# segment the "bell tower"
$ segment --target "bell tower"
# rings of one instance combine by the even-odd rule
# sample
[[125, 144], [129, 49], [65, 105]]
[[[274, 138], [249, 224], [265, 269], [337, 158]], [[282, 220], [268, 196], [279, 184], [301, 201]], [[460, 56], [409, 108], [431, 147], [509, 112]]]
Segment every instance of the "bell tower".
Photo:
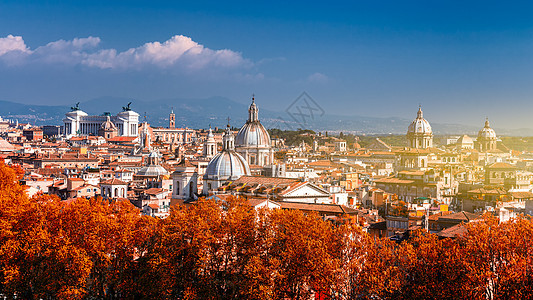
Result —
[[175, 115], [173, 109], [173, 107], [169, 116], [169, 128], [171, 129], [175, 129]]

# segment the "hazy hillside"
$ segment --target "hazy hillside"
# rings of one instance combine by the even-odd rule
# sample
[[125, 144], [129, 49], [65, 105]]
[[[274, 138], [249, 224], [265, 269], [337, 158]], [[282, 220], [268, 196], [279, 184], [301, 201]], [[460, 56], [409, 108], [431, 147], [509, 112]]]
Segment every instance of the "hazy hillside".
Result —
[[[80, 108], [89, 114], [101, 115], [106, 112], [115, 114], [131, 101], [131, 108], [141, 115], [141, 120], [146, 116], [148, 122], [156, 126], [167, 126], [169, 112], [173, 108], [176, 118], [176, 126], [187, 126], [193, 128], [206, 128], [210, 125], [214, 127], [221, 127], [226, 125], [228, 116], [233, 126], [240, 127], [247, 119], [248, 104], [244, 104], [222, 97], [213, 97], [205, 99], [165, 99], [150, 101], [112, 97], [102, 97], [80, 103]], [[360, 134], [403, 134], [412, 120], [399, 118], [382, 118], [359, 116], [339, 116], [326, 114], [309, 116], [304, 119], [284, 111], [271, 111], [263, 109], [259, 103], [261, 121], [268, 128], [276, 128], [294, 130], [299, 128], [320, 131], [342, 132]], [[65, 113], [70, 110], [70, 106], [27, 105], [8, 101], [0, 101], [0, 116], [7, 118], [14, 118], [22, 122], [29, 122], [36, 125], [51, 124], [61, 125]], [[441, 124], [431, 122], [435, 134], [464, 134], [475, 135], [480, 128], [472, 126], [457, 124]], [[505, 129], [495, 128], [499, 135], [513, 135], [528, 136], [533, 135], [533, 130], [528, 128], [516, 129]]]

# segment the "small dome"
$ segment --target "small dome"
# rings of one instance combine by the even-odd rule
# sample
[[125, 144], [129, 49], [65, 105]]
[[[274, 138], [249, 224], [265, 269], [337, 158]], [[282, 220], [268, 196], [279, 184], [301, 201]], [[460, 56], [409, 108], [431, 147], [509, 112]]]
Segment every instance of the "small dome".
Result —
[[497, 138], [495, 131], [491, 128], [489, 123], [488, 119], [486, 119], [484, 128], [481, 129], [478, 134], [478, 138], [482, 138], [495, 139]]
[[234, 180], [239, 178], [244, 175], [250, 175], [250, 170], [247, 161], [239, 154], [234, 149], [234, 138], [229, 124], [228, 123], [223, 139], [223, 150], [212, 158], [207, 167], [204, 177], [205, 179], [214, 180]]
[[467, 135], [465, 135], [461, 136], [457, 141], [457, 144], [473, 144], [473, 142], [474, 142], [472, 138]]
[[100, 127], [102, 129], [100, 130], [108, 131], [113, 130], [117, 130], [117, 127], [111, 121], [109, 116], [108, 115], [106, 121], [102, 123]]
[[233, 180], [238, 178], [244, 175], [250, 175], [250, 170], [248, 164], [242, 156], [232, 150], [224, 150], [212, 158], [207, 167], [205, 175], [207, 179], [220, 180]]
[[135, 175], [140, 176], [146, 176], [150, 177], [161, 176], [169, 175], [169, 173], [166, 169], [159, 165], [147, 165], [149, 166], [145, 166], [138, 171]]
[[419, 107], [419, 109], [417, 113], [417, 118], [409, 125], [407, 134], [432, 134], [432, 130], [430, 125], [428, 121], [427, 120], [423, 118], [423, 113], [421, 109], [421, 107]]

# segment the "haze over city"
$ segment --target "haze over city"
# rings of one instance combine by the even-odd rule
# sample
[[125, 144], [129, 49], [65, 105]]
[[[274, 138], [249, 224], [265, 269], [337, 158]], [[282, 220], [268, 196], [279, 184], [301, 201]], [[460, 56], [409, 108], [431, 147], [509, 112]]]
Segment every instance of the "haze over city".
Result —
[[175, 2], [159, 1], [68, 1], [3, 1], [0, 5], [0, 100], [44, 105], [68, 105], [101, 97], [117, 97], [150, 101], [175, 98], [200, 99], [219, 96], [247, 105], [253, 92], [263, 109], [280, 112], [305, 90], [330, 114], [414, 119], [417, 106], [422, 103], [426, 117], [433, 122], [481, 126], [487, 116], [496, 128], [533, 128], [531, 95], [533, 91], [533, 4], [527, 0], [510, 3], [495, 1], [443, 1], [327, 2], [283, 2], [253, 3], [245, 0], [229, 3], [214, 1]]

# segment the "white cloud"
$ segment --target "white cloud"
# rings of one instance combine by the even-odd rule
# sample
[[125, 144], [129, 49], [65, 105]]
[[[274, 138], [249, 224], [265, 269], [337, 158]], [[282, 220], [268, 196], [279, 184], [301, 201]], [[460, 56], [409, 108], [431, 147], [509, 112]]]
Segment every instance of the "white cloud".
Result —
[[250, 67], [254, 64], [241, 56], [242, 54], [228, 49], [214, 50], [207, 48], [188, 37], [181, 35], [177, 35], [162, 43], [158, 42], [150, 42], [136, 48], [131, 48], [120, 53], [115, 49], [99, 49], [100, 37], [77, 38], [68, 41], [62, 40], [51, 42], [32, 51], [26, 46], [22, 37], [9, 35], [5, 38], [0, 38], [0, 59], [6, 60], [8, 53], [10, 62], [15, 59], [20, 63], [34, 63], [80, 65], [103, 69], [138, 69], [151, 66], [162, 68], [183, 68], [189, 70], [196, 70], [210, 68], [227, 68]]
[[27, 46], [26, 46], [24, 41], [21, 36], [17, 36], [9, 35], [8, 36], [4, 38], [0, 38], [0, 56], [4, 55], [10, 52], [28, 53], [31, 52]]
[[321, 73], [317, 72], [308, 76], [307, 80], [310, 82], [319, 83], [324, 83], [328, 81], [328, 77]]

